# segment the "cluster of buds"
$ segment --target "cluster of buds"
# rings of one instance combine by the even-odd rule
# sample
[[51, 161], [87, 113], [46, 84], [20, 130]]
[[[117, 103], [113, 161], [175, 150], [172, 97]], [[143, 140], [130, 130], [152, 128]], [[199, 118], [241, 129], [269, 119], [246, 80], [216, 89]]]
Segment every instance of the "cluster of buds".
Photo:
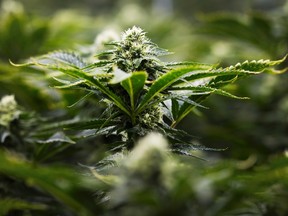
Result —
[[125, 72], [128, 73], [136, 71], [146, 71], [148, 74], [148, 79], [153, 80], [157, 78], [159, 73], [164, 73], [166, 68], [165, 64], [158, 59], [158, 56], [168, 54], [167, 50], [163, 50], [153, 43], [146, 37], [146, 33], [140, 28], [135, 26], [123, 33], [120, 41], [113, 42], [111, 45], [115, 46], [115, 51], [114, 49], [112, 60], [116, 65], [120, 69]]
[[21, 112], [18, 108], [17, 102], [15, 100], [14, 95], [7, 95], [2, 98], [0, 102], [0, 125], [4, 126], [5, 127], [9, 127], [10, 123], [14, 120], [18, 118]]
[[163, 114], [162, 107], [158, 105], [159, 106], [152, 106], [151, 108], [144, 110], [142, 115], [141, 116], [138, 120], [140, 124], [144, 125], [149, 128], [152, 129], [157, 127], [157, 123], [161, 123], [163, 120]]

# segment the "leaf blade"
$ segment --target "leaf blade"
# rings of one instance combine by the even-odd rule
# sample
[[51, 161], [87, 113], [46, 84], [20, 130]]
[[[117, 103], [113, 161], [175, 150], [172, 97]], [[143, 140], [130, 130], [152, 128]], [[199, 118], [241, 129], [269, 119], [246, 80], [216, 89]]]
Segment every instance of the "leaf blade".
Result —
[[131, 77], [121, 82], [122, 87], [126, 90], [130, 97], [130, 99], [132, 110], [134, 110], [135, 105], [135, 101], [140, 92], [143, 88], [148, 77], [148, 74], [145, 72], [133, 72]]
[[173, 83], [180, 79], [186, 74], [192, 71], [192, 70], [196, 70], [195, 69], [194, 65], [193, 67], [188, 67], [172, 70], [162, 76], [156, 80], [155, 81], [144, 96], [144, 97], [137, 108], [137, 112], [140, 113], [149, 102], [159, 93], [169, 87]]

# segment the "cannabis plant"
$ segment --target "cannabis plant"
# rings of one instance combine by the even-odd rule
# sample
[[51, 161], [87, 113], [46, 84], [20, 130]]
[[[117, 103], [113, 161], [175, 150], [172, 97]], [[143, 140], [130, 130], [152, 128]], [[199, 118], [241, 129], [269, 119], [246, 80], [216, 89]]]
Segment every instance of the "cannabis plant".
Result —
[[239, 99], [245, 99], [245, 97], [238, 97], [222, 89], [226, 85], [232, 83], [241, 78], [258, 74], [262, 72], [277, 72], [272, 67], [282, 63], [285, 58], [277, 61], [263, 60], [255, 61], [248, 61], [227, 67], [193, 62], [167, 62], [160, 60], [161, 56], [171, 54], [166, 50], [160, 48], [148, 38], [142, 29], [134, 26], [122, 33], [120, 40], [106, 43], [107, 50], [86, 55], [70, 51], [56, 51], [43, 56], [37, 57], [20, 66], [35, 66], [54, 73], [52, 75], [61, 85], [56, 87], [62, 89], [81, 89], [88, 92], [82, 99], [92, 96], [106, 107], [100, 115], [96, 117], [88, 116], [84, 119], [75, 118], [71, 121], [62, 122], [56, 125], [68, 129], [90, 131], [88, 136], [109, 135], [116, 135], [120, 137], [112, 146], [119, 150], [123, 148], [131, 149], [138, 138], [143, 136], [152, 131], [157, 131], [165, 135], [170, 143], [171, 150], [180, 153], [190, 155], [189, 151], [195, 149], [204, 149], [206, 148], [190, 142], [194, 137], [181, 130], [176, 128], [177, 124], [192, 111], [199, 108], [205, 108], [201, 103], [210, 95], [217, 94]]

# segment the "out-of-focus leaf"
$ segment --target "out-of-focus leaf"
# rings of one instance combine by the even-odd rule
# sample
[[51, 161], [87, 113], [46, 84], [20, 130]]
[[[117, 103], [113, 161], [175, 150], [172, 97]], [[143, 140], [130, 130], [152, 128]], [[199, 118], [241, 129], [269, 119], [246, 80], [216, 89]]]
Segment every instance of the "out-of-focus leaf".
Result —
[[12, 198], [0, 198], [0, 216], [4, 216], [8, 214], [11, 210], [38, 210], [42, 211], [46, 209], [47, 207], [47, 206], [43, 204], [37, 203], [28, 202], [23, 200]]
[[[95, 212], [92, 213], [87, 204], [92, 202], [92, 197], [85, 197], [85, 191], [85, 190], [92, 186], [87, 184], [86, 177], [83, 176], [70, 169], [62, 167], [43, 167], [35, 166], [27, 161], [24, 160], [15, 154], [0, 151], [0, 173], [20, 179], [26, 182], [26, 184], [32, 187], [38, 187], [50, 194], [60, 201], [64, 203], [69, 207], [76, 213], [80, 215], [86, 216], [95, 215]], [[76, 195], [80, 193], [84, 193], [81, 197]]]
[[53, 143], [56, 142], [67, 143], [71, 144], [75, 144], [76, 143], [72, 140], [62, 132], [56, 132], [56, 133], [51, 136], [51, 137], [46, 140], [39, 140], [38, 143], [45, 144]]

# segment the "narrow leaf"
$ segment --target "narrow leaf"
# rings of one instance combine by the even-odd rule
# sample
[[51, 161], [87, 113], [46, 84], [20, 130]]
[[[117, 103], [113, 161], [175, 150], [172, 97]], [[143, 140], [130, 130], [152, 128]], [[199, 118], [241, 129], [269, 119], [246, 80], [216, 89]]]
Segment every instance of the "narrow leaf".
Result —
[[[242, 70], [238, 70], [232, 69], [234, 70], [222, 69], [212, 69], [214, 70], [204, 71], [193, 71], [189, 73], [188, 73], [183, 77], [183, 80], [178, 80], [180, 81], [175, 82], [173, 86], [178, 85], [187, 85], [187, 83], [200, 79], [211, 77], [227, 76], [236, 75], [255, 75], [260, 73], [261, 72], [248, 71]], [[186, 81], [183, 81], [184, 80]]]
[[97, 61], [93, 63], [88, 65], [84, 68], [82, 69], [87, 69], [101, 67], [108, 65], [113, 63], [113, 61], [109, 60], [99, 60], [101, 61]]
[[0, 199], [0, 206], [1, 206], [0, 210], [0, 214], [1, 216], [8, 215], [8, 213], [12, 210], [26, 210], [27, 212], [28, 208], [30, 210], [44, 210], [48, 207], [43, 204], [37, 203], [31, 203], [23, 200], [12, 198], [2, 198], [4, 199]]
[[200, 69], [204, 70], [207, 69], [205, 70], [210, 69], [211, 69], [217, 65], [214, 65], [206, 64], [195, 62], [187, 62], [183, 61], [185, 62], [170, 62], [165, 64], [165, 66], [169, 66], [167, 67], [172, 66], [172, 67], [177, 66], [197, 66], [199, 70]]
[[111, 120], [107, 122], [107, 119], [93, 119], [95, 120], [91, 120], [72, 122], [74, 123], [64, 125], [64, 128], [67, 129], [81, 130], [92, 129], [97, 129], [103, 127], [103, 125], [108, 126], [114, 125], [119, 123], [119, 121], [115, 120]]
[[68, 106], [70, 108], [71, 108], [76, 105], [82, 101], [86, 99], [95, 93], [91, 92], [89, 92], [89, 93], [85, 95], [78, 100], [74, 103], [73, 104]]
[[65, 74], [72, 76], [72, 77], [84, 79], [85, 81], [93, 86], [99, 90], [104, 94], [112, 101], [114, 102], [117, 107], [118, 107], [127, 114], [130, 115], [129, 109], [128, 109], [126, 105], [122, 100], [121, 98], [111, 91], [104, 85], [98, 80], [92, 76], [80, 70], [69, 68], [55, 67], [51, 67], [46, 65], [45, 67], [46, 67], [53, 70], [58, 70], [64, 73]]
[[178, 100], [174, 99], [172, 99], [171, 102], [171, 107], [173, 118], [173, 119], [177, 119], [178, 117], [179, 108], [179, 104]]
[[232, 94], [224, 90], [210, 87], [206, 86], [200, 86], [196, 87], [192, 86], [189, 86], [185, 87], [175, 87], [171, 88], [171, 90], [176, 91], [184, 91], [191, 90], [191, 94], [190, 92], [186, 92], [187, 95], [194, 95], [194, 93], [198, 94], [213, 94], [213, 93], [224, 96], [237, 99], [250, 99], [247, 97], [240, 97]]
[[169, 72], [165, 74], [156, 80], [155, 81], [144, 96], [137, 109], [138, 113], [140, 113], [144, 108], [145, 110], [145, 105], [147, 105], [156, 95], [167, 88], [172, 84], [178, 80], [180, 80], [185, 75], [193, 70], [195, 70], [198, 68], [193, 66], [192, 67], [188, 67], [172, 70]]
[[80, 56], [73, 52], [65, 51], [59, 51], [57, 52], [53, 52], [46, 55], [46, 57], [57, 61], [65, 63], [67, 65], [77, 68], [82, 68], [86, 67], [87, 64], [84, 61]]
[[39, 140], [36, 142], [43, 144], [53, 143], [58, 142], [64, 143], [75, 144], [75, 142], [68, 137], [62, 132], [58, 132], [54, 134], [51, 137], [46, 140]]
[[135, 105], [135, 101], [138, 96], [140, 92], [143, 88], [144, 86], [148, 76], [146, 72], [133, 72], [131, 77], [121, 82], [121, 84], [125, 90], [126, 90], [130, 97], [131, 105], [132, 109], [134, 109]]
[[249, 61], [247, 60], [242, 63], [238, 63], [234, 66], [232, 66], [228, 67], [229, 70], [234, 69], [238, 70], [240, 69], [248, 71], [252, 71], [261, 72], [265, 70], [266, 70], [269, 72], [276, 72], [276, 70], [269, 68], [278, 65], [285, 61], [288, 55], [287, 55], [282, 58], [283, 59], [273, 61], [269, 60], [264, 60], [262, 59], [257, 61], [255, 60]]
[[80, 80], [73, 82], [67, 80], [63, 80], [55, 77], [52, 78], [59, 82], [63, 83], [65, 85], [58, 86], [54, 86], [54, 88], [62, 89], [69, 88], [80, 85], [80, 84], [84, 84], [85, 82], [85, 80]]

